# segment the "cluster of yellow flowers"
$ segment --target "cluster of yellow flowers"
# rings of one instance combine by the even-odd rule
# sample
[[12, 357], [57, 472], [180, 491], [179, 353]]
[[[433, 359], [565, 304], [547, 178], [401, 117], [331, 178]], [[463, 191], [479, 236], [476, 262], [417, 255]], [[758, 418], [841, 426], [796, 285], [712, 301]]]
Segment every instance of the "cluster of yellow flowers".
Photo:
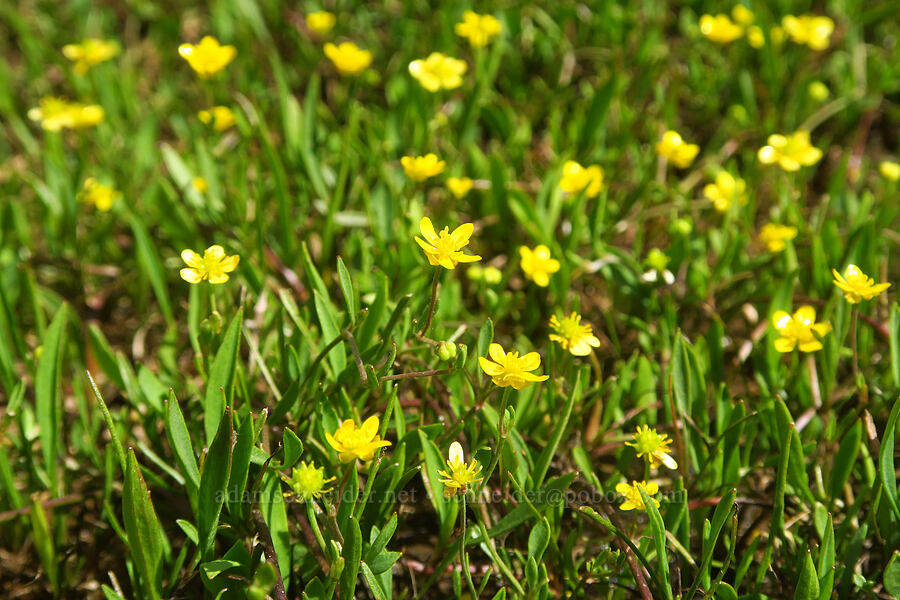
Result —
[[[713, 15], [707, 14], [700, 16], [700, 33], [714, 43], [727, 44], [746, 35], [749, 45], [755, 48], [760, 48], [766, 44], [766, 36], [761, 27], [754, 25], [756, 15], [743, 5], [734, 5], [730, 15], [722, 14]], [[782, 19], [781, 26], [774, 26], [769, 30], [768, 39], [775, 44], [781, 44], [785, 38], [785, 33], [795, 43], [808, 46], [810, 49], [818, 51], [826, 49], [830, 42], [830, 37], [834, 30], [834, 23], [829, 17], [813, 15], [803, 15], [799, 16], [787, 15]]]
[[103, 121], [105, 113], [102, 107], [98, 105], [87, 105], [53, 97], [45, 97], [41, 99], [39, 107], [30, 109], [28, 113], [29, 119], [40, 122], [43, 129], [47, 131], [59, 131], [63, 129], [79, 129], [93, 126]]

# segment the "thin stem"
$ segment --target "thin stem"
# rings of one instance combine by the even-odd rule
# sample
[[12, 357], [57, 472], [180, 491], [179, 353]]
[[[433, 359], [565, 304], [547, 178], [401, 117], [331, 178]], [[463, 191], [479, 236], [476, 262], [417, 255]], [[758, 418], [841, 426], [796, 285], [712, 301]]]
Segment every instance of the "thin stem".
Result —
[[498, 417], [498, 434], [496, 446], [493, 450], [490, 464], [485, 473], [483, 482], [479, 490], [479, 496], [483, 489], [487, 486], [489, 480], [500, 458], [501, 450], [507, 434], [504, 427], [504, 416], [511, 392], [511, 387], [504, 387], [501, 398], [500, 411]]
[[813, 398], [814, 406], [819, 409], [822, 405], [822, 401], [820, 388], [817, 374], [817, 370], [813, 353], [807, 353], [807, 365], [810, 381], [811, 393]]
[[352, 351], [362, 382], [366, 383], [368, 378], [365, 369], [359, 350], [354, 337], [351, 331], [348, 329], [343, 332], [345, 338], [351, 346]]
[[436, 268], [432, 282], [431, 291], [431, 298], [427, 318], [424, 327], [419, 333], [419, 337], [422, 337], [426, 335], [431, 325], [437, 299], [437, 295], [441, 270], [441, 268]]
[[853, 304], [851, 311], [851, 318], [850, 333], [852, 353], [852, 363], [854, 380], [854, 384], [858, 386], [858, 378], [859, 374], [858, 361], [858, 349], [857, 330], [859, 314], [858, 304]]
[[[590, 443], [595, 440], [599, 432], [603, 406], [603, 401], [602, 397], [599, 393], [592, 410], [585, 432], [585, 439]], [[602, 384], [602, 368], [596, 355], [592, 350], [590, 357], [595, 373], [596, 383], [598, 387]]]
[[[315, 540], [322, 552], [323, 556], [327, 557], [329, 552], [326, 545], [315, 515], [315, 511], [314, 500], [311, 498], [305, 501], [307, 517], [307, 520]], [[325, 572], [327, 573], [329, 569], [325, 568]]]
[[477, 600], [478, 595], [471, 576], [469, 565], [468, 556], [465, 549], [466, 539], [466, 525], [467, 513], [466, 496], [464, 492], [461, 496], [461, 528], [459, 548], [460, 562], [470, 593], [472, 599]]
[[432, 376], [435, 375], [451, 373], [452, 369], [435, 369], [423, 371], [410, 372], [391, 375], [379, 378], [379, 382], [402, 379]]
[[524, 597], [526, 594], [524, 589], [509, 567], [501, 558], [498, 554], [486, 529], [483, 523], [479, 521], [478, 526], [485, 546], [492, 559], [502, 573], [520, 596]]

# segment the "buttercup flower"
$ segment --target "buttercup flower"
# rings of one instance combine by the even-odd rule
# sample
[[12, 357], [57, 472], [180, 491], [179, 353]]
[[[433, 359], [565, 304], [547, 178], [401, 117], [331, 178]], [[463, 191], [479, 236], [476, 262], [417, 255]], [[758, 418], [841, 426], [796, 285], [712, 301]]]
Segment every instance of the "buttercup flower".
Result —
[[446, 165], [445, 161], [439, 160], [437, 156], [433, 153], [429, 153], [424, 156], [405, 156], [401, 158], [401, 163], [407, 176], [414, 181], [420, 182], [443, 172]]
[[812, 352], [822, 349], [823, 344], [818, 340], [831, 331], [831, 325], [827, 323], [815, 323], [816, 311], [812, 306], [803, 305], [792, 316], [784, 311], [777, 311], [773, 314], [772, 322], [780, 337], [775, 340], [774, 345], [777, 351], [783, 353], [792, 352], [796, 346], [803, 352]]
[[419, 59], [412, 61], [409, 65], [409, 70], [413, 77], [428, 91], [435, 92], [441, 89], [454, 89], [462, 85], [462, 75], [467, 71], [467, 64], [462, 60], [450, 57], [438, 52], [433, 52], [425, 59]]
[[720, 171], [716, 176], [715, 183], [707, 184], [703, 189], [704, 196], [713, 202], [716, 210], [720, 212], [727, 212], [731, 206], [733, 202], [737, 201], [741, 205], [747, 204], [746, 188], [746, 182], [740, 178], [736, 178], [726, 171]]
[[578, 356], [588, 356], [591, 352], [591, 347], [600, 347], [600, 340], [593, 334], [591, 324], [581, 324], [581, 316], [573, 311], [569, 316], [559, 320], [555, 314], [551, 316], [549, 323], [554, 332], [549, 334], [549, 339], [558, 343], [573, 355]]
[[237, 255], [227, 256], [222, 246], [214, 245], [206, 249], [203, 256], [189, 249], [182, 250], [181, 258], [189, 267], [181, 269], [180, 274], [185, 281], [195, 284], [207, 279], [211, 284], [222, 284], [229, 280], [229, 273], [235, 270], [241, 258]]
[[759, 234], [759, 238], [768, 248], [769, 252], [782, 252], [786, 247], [786, 241], [794, 239], [797, 235], [797, 228], [790, 226], [786, 226], [773, 223], [768, 223], [762, 227]]
[[650, 283], [655, 283], [661, 279], [668, 285], [673, 284], [675, 280], [674, 275], [666, 268], [671, 259], [659, 248], [651, 248], [644, 262], [650, 269], [641, 275], [641, 280]]
[[900, 180], [900, 164], [890, 161], [882, 161], [879, 165], [878, 169], [880, 174], [885, 178], [891, 181], [896, 181]]
[[479, 261], [482, 257], [475, 255], [467, 255], [461, 251], [468, 243], [474, 229], [473, 223], [465, 223], [456, 228], [453, 232], [449, 234], [449, 227], [445, 227], [438, 235], [429, 217], [423, 217], [420, 221], [420, 229], [423, 239], [416, 236], [415, 240], [424, 251], [431, 265], [436, 266], [441, 266], [448, 269], [454, 269], [459, 262], [466, 263]]
[[236, 57], [236, 48], [231, 45], [222, 46], [214, 36], [204, 36], [198, 44], [183, 43], [178, 49], [179, 55], [186, 60], [194, 71], [202, 78], [210, 77], [225, 68]]
[[39, 107], [30, 109], [28, 113], [29, 119], [40, 122], [43, 129], [49, 131], [58, 131], [65, 128], [75, 129], [93, 126], [103, 121], [105, 114], [103, 108], [98, 105], [86, 105], [79, 103], [71, 103], [59, 98], [49, 97], [43, 97]]
[[549, 276], [560, 269], [560, 264], [558, 260], [551, 258], [550, 251], [548, 247], [542, 244], [537, 246], [532, 250], [525, 246], [520, 246], [521, 267], [526, 277], [542, 288], [549, 286]]
[[576, 194], [585, 189], [585, 195], [589, 198], [595, 198], [603, 188], [603, 184], [604, 172], [602, 168], [596, 165], [585, 167], [574, 161], [567, 161], [563, 167], [562, 178], [560, 182], [560, 188], [565, 192], [571, 194]]
[[892, 285], [888, 282], [876, 284], [873, 278], [869, 277], [859, 269], [856, 265], [851, 264], [847, 266], [843, 276], [835, 269], [832, 270], [835, 285], [844, 292], [844, 297], [846, 301], [852, 304], [858, 303], [862, 300], [869, 300], [879, 295]]
[[723, 44], [729, 43], [739, 38], [743, 35], [744, 29], [741, 25], [734, 23], [727, 15], [723, 14], [713, 15], [706, 14], [701, 16], [700, 21], [700, 32], [708, 39], [716, 43]]
[[197, 113], [199, 120], [205, 124], [212, 125], [216, 131], [221, 132], [228, 130], [235, 125], [236, 121], [235, 115], [229, 107], [225, 106], [215, 106], [208, 110], [202, 110]]
[[295, 497], [301, 502], [320, 497], [322, 493], [330, 491], [331, 487], [325, 489], [325, 485], [335, 480], [335, 477], [325, 478], [323, 467], [316, 468], [314, 463], [301, 462], [299, 466], [292, 469], [292, 474], [290, 478], [282, 475], [282, 480], [290, 486], [291, 490], [282, 494], [286, 497]]
[[548, 375], [535, 375], [529, 372], [540, 368], [541, 356], [536, 352], [530, 352], [520, 358], [517, 351], [505, 352], [500, 344], [492, 343], [489, 347], [489, 355], [494, 362], [484, 357], [479, 357], [479, 363], [483, 371], [492, 378], [493, 383], [499, 387], [512, 386], [515, 390], [520, 390], [536, 382], [548, 380]]
[[204, 194], [208, 189], [208, 183], [205, 178], [199, 176], [193, 178], [191, 182], [191, 187], [199, 193]]
[[319, 35], [325, 35], [329, 33], [334, 26], [336, 21], [336, 18], [334, 14], [327, 11], [315, 11], [306, 15], [305, 22], [308, 28], [315, 33]]
[[480, 15], [470, 10], [466, 10], [463, 14], [463, 21], [456, 24], [454, 29], [457, 35], [467, 38], [471, 46], [475, 48], [480, 48], [485, 46], [496, 36], [501, 32], [502, 28], [501, 24], [496, 18], [491, 15]]
[[457, 200], [464, 198], [473, 187], [473, 180], [467, 177], [449, 177], [446, 181], [446, 186]]
[[390, 446], [391, 442], [382, 439], [378, 434], [379, 420], [378, 416], [370, 416], [361, 427], [357, 427], [353, 420], [349, 419], [343, 421], [339, 428], [333, 435], [326, 432], [326, 440], [339, 454], [339, 460], [344, 463], [352, 462], [357, 459], [364, 461], [372, 460], [376, 451], [382, 447]]
[[811, 98], [817, 101], [822, 102], [826, 100], [830, 95], [830, 91], [824, 83], [820, 81], [813, 81], [808, 87], [808, 92]]
[[747, 39], [750, 46], [757, 49], [763, 47], [765, 44], [765, 36], [762, 29], [758, 26], [752, 25], [747, 30]]
[[457, 442], [453, 442], [450, 446], [446, 463], [448, 469], [437, 472], [444, 478], [438, 480], [445, 485], [444, 496], [450, 498], [458, 493], [465, 494], [468, 490], [469, 485], [482, 481], [483, 477], [478, 477], [482, 468], [474, 458], [469, 465], [465, 463], [462, 446]]
[[732, 9], [731, 14], [735, 22], [741, 25], [747, 26], [752, 24], [755, 18], [753, 12], [741, 4], [737, 4]]
[[693, 162], [699, 151], [699, 146], [695, 144], [689, 144], [684, 141], [680, 134], [674, 131], [670, 130], [664, 133], [660, 141], [656, 145], [656, 150], [659, 155], [665, 158], [679, 168], [687, 168]]
[[834, 30], [834, 21], [826, 16], [809, 15], [795, 16], [787, 15], [782, 20], [783, 29], [795, 43], [805, 45], [814, 50], [820, 51], [828, 47], [830, 37]]
[[822, 156], [822, 151], [811, 145], [809, 131], [799, 130], [789, 135], [776, 134], [769, 136], [767, 145], [758, 150], [758, 159], [764, 164], [770, 164], [777, 163], [783, 170], [791, 172], [796, 171], [802, 166], [810, 166], [818, 162]]
[[121, 194], [114, 189], [101, 183], [91, 176], [85, 180], [82, 190], [79, 195], [79, 199], [84, 202], [94, 205], [98, 210], [106, 212], [110, 210], [114, 202]]
[[659, 501], [651, 497], [658, 493], [658, 486], [655, 482], [637, 481], [632, 481], [632, 483], [622, 482], [616, 485], [616, 491], [625, 497], [625, 501], [620, 505], [620, 509], [626, 511], [635, 509], [640, 510], [647, 510], [639, 490], [643, 489], [657, 508], [660, 504]]
[[673, 441], [665, 434], [659, 434], [656, 429], [644, 425], [637, 427], [631, 442], [625, 442], [625, 445], [635, 448], [638, 458], [646, 457], [650, 464], [651, 468], [658, 468], [661, 464], [670, 469], [677, 469], [677, 464], [670, 454], [671, 452], [669, 446]]
[[326, 43], [324, 47], [324, 53], [331, 61], [339, 72], [343, 75], [357, 75], [364, 71], [371, 63], [373, 59], [373, 55], [371, 51], [361, 49], [352, 42], [344, 42], [339, 45], [331, 43]]
[[120, 45], [114, 40], [105, 40], [93, 38], [87, 38], [79, 44], [70, 44], [63, 47], [62, 52], [65, 57], [74, 63], [74, 71], [79, 74], [83, 74], [92, 66], [108, 60], [118, 55], [120, 51]]

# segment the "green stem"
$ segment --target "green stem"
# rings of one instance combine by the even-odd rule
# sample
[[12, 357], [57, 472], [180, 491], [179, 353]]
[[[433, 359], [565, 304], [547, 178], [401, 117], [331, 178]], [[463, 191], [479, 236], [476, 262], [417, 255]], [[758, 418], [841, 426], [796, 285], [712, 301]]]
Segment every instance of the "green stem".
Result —
[[316, 541], [325, 557], [329, 557], [329, 551], [326, 545], [315, 515], [314, 500], [309, 499], [305, 502], [306, 506], [307, 517], [310, 527], [313, 532]]
[[484, 545], [487, 549], [493, 561], [501, 572], [516, 591], [522, 597], [526, 596], [525, 591], [507, 564], [502, 560], [491, 542], [491, 539], [483, 523], [479, 521], [478, 526]]
[[491, 461], [488, 468], [485, 472], [484, 479], [479, 491], [479, 496], [483, 489], [487, 486], [489, 480], [499, 460], [501, 452], [502, 446], [506, 438], [507, 434], [504, 427], [504, 417], [505, 413], [511, 393], [511, 387], [504, 387], [501, 399], [500, 410], [498, 416], [498, 435], [496, 445], [492, 452]]
[[437, 299], [437, 295], [440, 275], [441, 273], [441, 269], [439, 266], [435, 271], [432, 282], [431, 289], [431, 298], [427, 318], [424, 326], [419, 335], [420, 338], [426, 335], [431, 325]]
[[461, 494], [461, 528], [459, 548], [460, 562], [470, 593], [472, 600], [477, 600], [478, 594], [474, 585], [469, 567], [468, 555], [465, 548], [467, 536], [466, 535], [466, 523], [467, 515], [466, 494]]

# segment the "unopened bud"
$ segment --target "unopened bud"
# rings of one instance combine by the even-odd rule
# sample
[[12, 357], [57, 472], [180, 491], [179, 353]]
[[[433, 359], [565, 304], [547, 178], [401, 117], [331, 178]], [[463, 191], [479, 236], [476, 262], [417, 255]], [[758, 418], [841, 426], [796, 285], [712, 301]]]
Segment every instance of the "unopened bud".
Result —
[[448, 361], [454, 359], [457, 354], [457, 348], [455, 343], [447, 341], [442, 341], [438, 346], [437, 353], [440, 359], [444, 361]]

